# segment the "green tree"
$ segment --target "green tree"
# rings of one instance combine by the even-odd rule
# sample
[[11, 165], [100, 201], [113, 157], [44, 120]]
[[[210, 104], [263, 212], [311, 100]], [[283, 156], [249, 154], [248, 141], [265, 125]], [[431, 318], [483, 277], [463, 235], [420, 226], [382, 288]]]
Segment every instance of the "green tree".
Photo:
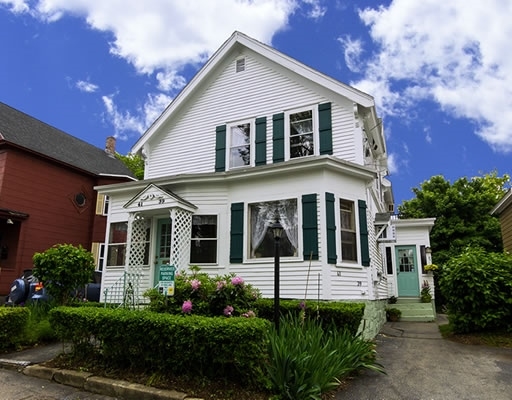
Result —
[[145, 164], [144, 160], [140, 155], [136, 154], [132, 154], [130, 153], [126, 155], [122, 155], [116, 152], [116, 157], [120, 160], [133, 172], [134, 176], [138, 179], [144, 179], [144, 170]]
[[492, 209], [505, 193], [510, 183], [510, 177], [506, 174], [501, 177], [494, 171], [488, 174], [471, 178], [461, 177], [452, 184], [440, 175], [434, 176], [421, 184], [419, 188], [412, 188], [416, 198], [404, 202], [398, 208], [399, 213], [406, 218], [422, 218], [435, 217], [436, 221], [430, 235], [434, 263], [444, 265], [449, 259], [460, 254], [468, 246], [478, 246], [490, 252], [502, 252], [502, 243], [500, 226], [498, 217], [489, 214]]
[[60, 305], [66, 305], [71, 301], [75, 290], [82, 287], [91, 281], [95, 267], [94, 259], [91, 253], [86, 250], [81, 246], [76, 247], [70, 244], [57, 244], [41, 253], [35, 253], [33, 257], [34, 268], [33, 273], [44, 285], [50, 296]]

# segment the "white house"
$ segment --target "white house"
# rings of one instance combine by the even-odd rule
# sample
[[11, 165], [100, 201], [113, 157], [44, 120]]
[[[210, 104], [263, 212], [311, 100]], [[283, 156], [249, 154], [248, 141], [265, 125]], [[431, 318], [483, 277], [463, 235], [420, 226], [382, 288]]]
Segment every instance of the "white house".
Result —
[[[102, 300], [115, 301], [132, 294], [137, 302], [143, 291], [158, 284], [160, 267], [169, 263], [182, 270], [193, 264], [212, 274], [236, 273], [261, 290], [265, 297], [274, 297], [274, 240], [268, 227], [278, 219], [285, 229], [280, 245], [281, 258], [280, 293], [282, 298], [335, 299], [365, 301], [376, 310], [381, 321], [384, 301], [392, 294], [399, 295], [401, 282], [392, 280], [396, 273], [386, 271], [386, 243], [380, 243], [377, 236], [392, 231], [393, 222], [388, 213], [394, 208], [391, 184], [387, 179], [387, 154], [382, 122], [377, 115], [372, 97], [325, 75], [239, 32], [235, 32], [218, 50], [133, 147], [132, 151], [145, 157], [145, 178], [141, 181], [97, 187], [100, 196], [109, 196], [108, 224], [102, 286]], [[420, 228], [422, 238], [410, 237], [412, 246], [429, 246], [428, 233]]]

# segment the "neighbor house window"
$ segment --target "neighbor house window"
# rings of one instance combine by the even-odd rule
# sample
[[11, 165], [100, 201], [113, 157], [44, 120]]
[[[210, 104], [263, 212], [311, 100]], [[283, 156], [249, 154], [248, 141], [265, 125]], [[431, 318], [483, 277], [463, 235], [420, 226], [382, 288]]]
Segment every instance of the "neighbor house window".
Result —
[[354, 202], [348, 200], [340, 199], [340, 208], [341, 230], [342, 261], [357, 261], [357, 251], [356, 228], [355, 219]]
[[192, 215], [192, 232], [190, 258], [190, 264], [217, 263], [217, 215]]
[[110, 227], [109, 236], [108, 246], [107, 263], [108, 266], [121, 266], [125, 265], [125, 260], [127, 239], [128, 223], [126, 222], [119, 222], [117, 223], [112, 223]]
[[249, 204], [250, 232], [250, 251], [249, 258], [254, 258], [273, 257], [275, 250], [275, 241], [270, 226], [278, 218], [284, 229], [279, 245], [280, 251], [280, 256], [297, 256], [298, 250], [298, 224], [297, 203], [297, 199], [286, 199], [286, 200], [263, 202]]
[[251, 165], [251, 123], [247, 122], [227, 126], [228, 127], [229, 139], [229, 168], [235, 168]]
[[97, 197], [96, 210], [96, 214], [99, 215], [106, 215], [108, 214], [109, 204], [109, 196], [101, 194], [98, 194]]
[[289, 157], [293, 158], [315, 155], [313, 110], [311, 109], [289, 114]]

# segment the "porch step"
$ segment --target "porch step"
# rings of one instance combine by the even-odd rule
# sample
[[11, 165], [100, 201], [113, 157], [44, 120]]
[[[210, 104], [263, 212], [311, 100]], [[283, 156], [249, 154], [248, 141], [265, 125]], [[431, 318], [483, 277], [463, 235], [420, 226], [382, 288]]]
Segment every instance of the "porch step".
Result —
[[397, 303], [388, 305], [389, 308], [395, 308], [399, 309], [402, 313], [400, 321], [413, 322], [429, 322], [435, 320], [435, 311], [433, 302], [431, 303], [421, 303], [419, 298], [399, 298]]

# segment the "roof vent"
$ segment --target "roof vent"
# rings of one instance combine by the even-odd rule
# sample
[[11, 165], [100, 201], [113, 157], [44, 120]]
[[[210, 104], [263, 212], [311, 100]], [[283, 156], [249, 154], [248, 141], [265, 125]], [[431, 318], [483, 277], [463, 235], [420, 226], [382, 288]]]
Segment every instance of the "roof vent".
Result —
[[236, 73], [245, 71], [245, 58], [241, 58], [236, 60]]

